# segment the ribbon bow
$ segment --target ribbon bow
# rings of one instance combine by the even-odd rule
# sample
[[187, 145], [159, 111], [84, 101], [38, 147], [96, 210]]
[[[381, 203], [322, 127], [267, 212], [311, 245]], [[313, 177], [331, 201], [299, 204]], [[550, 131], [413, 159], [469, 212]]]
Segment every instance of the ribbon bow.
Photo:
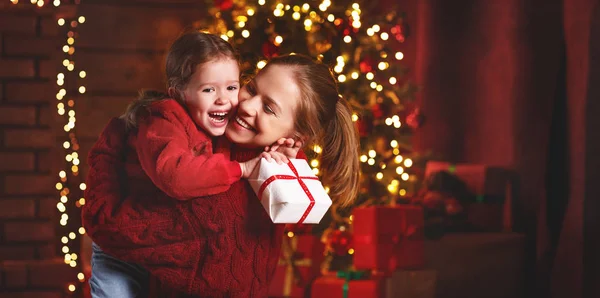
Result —
[[297, 170], [290, 160], [287, 164], [294, 175], [288, 175], [282, 174], [274, 175], [265, 180], [260, 187], [257, 195], [260, 200], [264, 191], [268, 185], [277, 180], [297, 180], [305, 193], [310, 202], [309, 205], [303, 214], [297, 224], [302, 224], [311, 211], [315, 204], [315, 200], [312, 194], [309, 190], [303, 179], [318, 180], [318, 178], [314, 176], [300, 176]]
[[349, 281], [354, 280], [358, 280], [362, 279], [366, 277], [367, 273], [366, 271], [355, 271], [349, 270], [351, 271], [338, 271], [337, 274], [336, 274], [338, 278], [341, 278], [345, 280], [343, 287], [342, 286], [343, 292], [343, 298], [347, 298], [348, 297], [349, 287]]

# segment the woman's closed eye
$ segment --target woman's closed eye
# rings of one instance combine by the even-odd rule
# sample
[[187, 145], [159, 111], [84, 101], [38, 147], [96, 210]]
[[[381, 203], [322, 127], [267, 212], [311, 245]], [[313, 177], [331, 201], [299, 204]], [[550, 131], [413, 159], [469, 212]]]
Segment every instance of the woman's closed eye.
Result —
[[265, 103], [263, 106], [263, 108], [265, 112], [270, 114], [275, 115], [275, 113], [268, 104]]

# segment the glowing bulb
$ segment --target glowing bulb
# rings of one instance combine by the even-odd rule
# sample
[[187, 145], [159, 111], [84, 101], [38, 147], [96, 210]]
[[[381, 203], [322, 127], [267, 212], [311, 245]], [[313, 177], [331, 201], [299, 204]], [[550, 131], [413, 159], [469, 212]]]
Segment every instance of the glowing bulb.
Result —
[[380, 26], [376, 24], [372, 26], [373, 31], [375, 32], [379, 32], [380, 30]]
[[84, 274], [80, 272], [77, 276], [80, 281], [84, 281], [84, 277], [85, 278]]
[[265, 65], [266, 67], [266, 61], [262, 60], [257, 63], [257, 68], [262, 69]]
[[349, 248], [351, 249], [348, 249], [348, 253], [349, 255], [353, 255], [355, 251], [353, 248]]
[[61, 238], [61, 242], [64, 244], [67, 244], [69, 240], [68, 239], [66, 236], [64, 236]]
[[85, 86], [80, 86], [78, 91], [82, 94], [86, 92], [86, 90]]
[[370, 165], [374, 165], [375, 161], [373, 158], [369, 158], [371, 159], [368, 159], [367, 163]]
[[401, 189], [399, 192], [400, 197], [401, 196], [405, 196], [406, 194], [406, 190], [405, 189]]
[[363, 162], [367, 162], [368, 158], [366, 155], [362, 155], [360, 158], [360, 161]]
[[367, 35], [372, 36], [375, 34], [374, 30], [370, 28], [368, 29], [367, 30]]
[[282, 36], [278, 36], [280, 35], [276, 36], [275, 40], [275, 44], [278, 45], [282, 43], [283, 41], [283, 40]]
[[255, 12], [252, 8], [249, 8], [247, 11], [248, 16], [253, 16]]
[[401, 123], [399, 122], [394, 122], [394, 127], [396, 128], [400, 128], [401, 127]]
[[407, 173], [403, 173], [401, 176], [402, 180], [406, 181], [409, 180], [409, 174]]
[[322, 148], [318, 145], [314, 145], [313, 150], [314, 152], [318, 154], [322, 152]]
[[302, 11], [306, 12], [310, 9], [310, 5], [308, 3], [304, 3], [302, 6]]
[[59, 18], [58, 20], [58, 24], [59, 26], [63, 26], [65, 24], [65, 20], [63, 18]]
[[376, 155], [376, 151], [374, 150], [369, 150], [369, 151], [368, 153], [369, 157], [374, 158]]
[[81, 183], [80, 185], [80, 189], [83, 190], [87, 189], [86, 188], [86, 184], [85, 183]]
[[251, 33], [247, 30], [243, 30], [242, 32], [242, 36], [245, 38], [248, 38], [250, 34]]
[[231, 38], [232, 37], [234, 36], [234, 31], [233, 30], [229, 30], [228, 32], [227, 30], [227, 36]]
[[311, 166], [314, 167], [318, 167], [319, 163], [320, 162], [316, 159], [312, 159], [314, 160], [311, 160]]
[[305, 27], [308, 27], [312, 25], [312, 21], [309, 19], [305, 19], [304, 24]]
[[394, 148], [398, 147], [398, 141], [396, 140], [392, 140], [390, 143], [391, 147]]
[[352, 40], [351, 36], [347, 35], [346, 34], [343, 39], [345, 43], [350, 43]]
[[355, 71], [356, 72], [352, 72], [351, 75], [352, 79], [358, 79], [359, 75], [359, 73]]
[[396, 173], [400, 175], [400, 174], [404, 173], [404, 168], [403, 168], [399, 166], [399, 167], [396, 168]]
[[404, 165], [407, 167], [411, 167], [413, 165], [413, 161], [409, 158], [408, 158], [404, 160]]
[[85, 228], [81, 227], [80, 227], [78, 231], [81, 235], [85, 234]]
[[372, 89], [376, 89], [378, 84], [376, 82], [372, 82], [371, 81], [370, 86]]
[[76, 234], [72, 232], [69, 233], [69, 238], [73, 240], [76, 238]]
[[393, 85], [397, 83], [397, 79], [394, 77], [390, 77], [389, 79], [389, 83]]
[[394, 162], [398, 164], [402, 162], [403, 158], [401, 155], [397, 155], [394, 160], [396, 161]]
[[401, 52], [396, 52], [395, 57], [397, 60], [402, 60], [404, 56], [405, 55]]
[[240, 21], [239, 23], [238, 21], [238, 27], [243, 28], [245, 26], [245, 22], [244, 21]]
[[366, 75], [366, 78], [369, 80], [373, 80], [374, 78], [374, 74], [372, 72], [368, 72]]
[[342, 74], [338, 76], [338, 81], [341, 82], [345, 82], [346, 80], [346, 76]]
[[383, 177], [383, 173], [379, 172], [376, 174], [376, 178], [379, 180], [381, 180]]
[[389, 126], [393, 124], [393, 122], [391, 118], [386, 118], [385, 120], [385, 124]]
[[301, 14], [300, 13], [296, 11], [296, 13], [295, 11], [292, 15], [292, 18], [297, 21], [298, 20], [301, 18]]
[[329, 14], [327, 18], [328, 21], [330, 22], [334, 22], [335, 18], [336, 17], [332, 14]]
[[383, 86], [381, 85], [377, 85], [375, 89], [378, 91], [382, 91], [383, 90]]
[[258, 0], [258, 4], [262, 6], [263, 5], [267, 2], [264, 0]]
[[319, 173], [319, 169], [317, 168], [313, 168], [312, 170], [314, 175], [318, 175]]
[[381, 70], [385, 70], [387, 67], [387, 63], [383, 62], [381, 62], [378, 64], [378, 68]]
[[223, 40], [228, 41], [229, 39], [227, 35], [220, 35], [220, 36]]
[[361, 26], [361, 22], [357, 20], [355, 21], [353, 21], [352, 26], [355, 28], [360, 28]]
[[357, 114], [354, 113], [352, 116], [352, 121], [354, 122], [358, 121], [359, 118]]
[[76, 289], [75, 285], [71, 284], [68, 286], [68, 288], [70, 292], [74, 292]]
[[382, 40], [388, 40], [389, 36], [388, 33], [384, 32], [383, 31], [380, 36]]
[[287, 235], [289, 238], [293, 238], [294, 237], [294, 233], [291, 231], [290, 230], [287, 234]]

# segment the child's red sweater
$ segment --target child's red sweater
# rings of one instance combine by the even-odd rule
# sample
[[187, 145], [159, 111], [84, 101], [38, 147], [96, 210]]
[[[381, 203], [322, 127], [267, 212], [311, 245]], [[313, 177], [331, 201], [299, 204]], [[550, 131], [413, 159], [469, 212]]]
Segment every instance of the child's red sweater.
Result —
[[[284, 226], [273, 224], [246, 181], [236, 181], [226, 192], [185, 201], [175, 200], [153, 184], [140, 165], [151, 161], [142, 161], [141, 153], [139, 163], [131, 147], [135, 147], [135, 138], [127, 137], [123, 122], [114, 118], [105, 129], [90, 153], [89, 159], [90, 171], [88, 177], [86, 194], [87, 202], [83, 209], [83, 222], [87, 232], [106, 252], [125, 261], [137, 263], [145, 267], [165, 285], [181, 292], [201, 297], [266, 297], [268, 285], [277, 262]], [[178, 175], [176, 179], [169, 179], [168, 172], [162, 172], [163, 180], [174, 186], [199, 180], [219, 187], [228, 185], [217, 180], [231, 176], [218, 170], [190, 167], [187, 175]], [[182, 118], [176, 114], [164, 117], [164, 125], [156, 128], [168, 139], [172, 131], [181, 130]], [[202, 143], [200, 133], [196, 135], [191, 128], [186, 127], [187, 136], [176, 136], [188, 138], [191, 152], [197, 152]], [[259, 152], [238, 150], [231, 152], [231, 159], [243, 161], [256, 156]], [[186, 160], [179, 157], [171, 168], [176, 169]], [[227, 157], [228, 148], [224, 147], [217, 150]], [[169, 155], [159, 155], [165, 159], [164, 165], [169, 165]], [[204, 145], [205, 154], [212, 146]], [[190, 198], [191, 194], [183, 193], [181, 197]], [[158, 160], [155, 155], [147, 157]]]

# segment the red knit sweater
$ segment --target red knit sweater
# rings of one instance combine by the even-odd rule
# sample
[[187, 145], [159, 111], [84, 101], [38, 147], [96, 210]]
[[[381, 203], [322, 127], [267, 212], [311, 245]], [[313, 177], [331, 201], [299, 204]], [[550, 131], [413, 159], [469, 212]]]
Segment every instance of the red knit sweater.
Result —
[[[145, 267], [167, 287], [198, 297], [263, 297], [267, 295], [268, 284], [277, 263], [284, 226], [273, 224], [246, 181], [236, 181], [226, 192], [185, 201], [175, 200], [152, 184], [152, 175], [145, 175], [141, 168], [147, 161], [138, 161], [132, 148], [136, 145], [135, 138], [126, 135], [123, 122], [115, 119], [109, 123], [92, 149], [89, 156], [90, 171], [88, 175], [86, 195], [88, 203], [83, 208], [83, 222], [88, 234], [106, 252], [125, 261], [137, 263]], [[211, 185], [227, 184], [219, 181], [224, 175], [218, 170], [203, 171], [204, 167], [189, 167], [187, 176], [174, 173], [178, 179], [199, 180]], [[243, 161], [256, 156], [259, 152], [251, 150], [232, 150], [231, 159]], [[167, 122], [173, 130], [181, 119], [176, 117]], [[164, 174], [173, 186], [180, 182]], [[217, 150], [227, 156], [227, 145]], [[188, 140], [194, 140], [195, 135], [188, 129]], [[190, 150], [197, 149], [193, 145]]]

